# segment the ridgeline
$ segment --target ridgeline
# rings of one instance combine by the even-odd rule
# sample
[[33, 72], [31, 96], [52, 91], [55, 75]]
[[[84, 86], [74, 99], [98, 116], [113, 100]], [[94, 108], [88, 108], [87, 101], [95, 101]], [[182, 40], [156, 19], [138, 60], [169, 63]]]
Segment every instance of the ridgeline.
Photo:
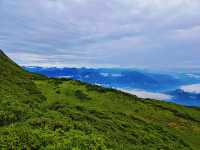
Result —
[[148, 99], [141, 99], [133, 95], [127, 94], [119, 91], [68, 79], [62, 79], [48, 78], [44, 76], [27, 72], [15, 63], [0, 50], [0, 149], [4, 150], [19, 150], [23, 149], [32, 150], [200, 150], [200, 108], [191, 108], [171, 103]]

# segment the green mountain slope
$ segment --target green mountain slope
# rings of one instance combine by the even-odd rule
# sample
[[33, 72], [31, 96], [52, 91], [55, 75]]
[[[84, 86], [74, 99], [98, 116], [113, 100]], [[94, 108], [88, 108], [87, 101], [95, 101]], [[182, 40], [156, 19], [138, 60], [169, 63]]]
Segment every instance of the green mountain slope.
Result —
[[0, 149], [31, 149], [36, 150], [40, 149], [63, 150], [102, 150], [106, 149], [121, 150], [154, 150], [158, 149], [169, 150], [200, 150], [200, 108], [189, 108], [182, 106], [154, 100], [146, 100], [118, 91], [91, 85], [77, 81], [72, 80], [47, 78], [42, 76], [28, 73], [22, 69], [12, 61], [2, 52], [0, 52]]
[[18, 122], [21, 120], [26, 118], [28, 114], [27, 112], [31, 112], [32, 110], [31, 109], [35, 108], [37, 104], [39, 105], [45, 98], [37, 88], [31, 79], [32, 77], [32, 79], [38, 75], [36, 75], [30, 74], [22, 69], [5, 55], [1, 50], [0, 53], [0, 109], [0, 125], [8, 125], [12, 123]]

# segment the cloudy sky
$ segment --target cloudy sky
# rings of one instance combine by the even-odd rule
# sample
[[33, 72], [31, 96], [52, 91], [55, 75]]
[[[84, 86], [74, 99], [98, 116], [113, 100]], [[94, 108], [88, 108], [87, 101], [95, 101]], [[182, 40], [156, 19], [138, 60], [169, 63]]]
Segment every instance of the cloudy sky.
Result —
[[104, 0], [0, 0], [0, 49], [2, 49], [12, 58], [17, 62], [22, 65], [57, 66], [87, 66], [100, 67], [104, 66], [109, 67], [127, 67], [150, 68], [200, 68], [200, 0]]

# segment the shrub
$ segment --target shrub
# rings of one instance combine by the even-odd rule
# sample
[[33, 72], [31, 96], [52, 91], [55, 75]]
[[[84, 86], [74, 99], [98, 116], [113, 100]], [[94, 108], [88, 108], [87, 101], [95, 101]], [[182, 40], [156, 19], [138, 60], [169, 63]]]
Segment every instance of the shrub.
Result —
[[78, 99], [83, 100], [89, 100], [90, 99], [87, 94], [84, 93], [80, 90], [76, 90], [75, 93], [75, 95]]

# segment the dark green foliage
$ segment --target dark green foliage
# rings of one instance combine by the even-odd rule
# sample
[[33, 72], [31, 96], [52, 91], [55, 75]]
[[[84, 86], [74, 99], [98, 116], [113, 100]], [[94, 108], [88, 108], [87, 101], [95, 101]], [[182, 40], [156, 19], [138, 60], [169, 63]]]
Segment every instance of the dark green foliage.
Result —
[[60, 91], [58, 90], [55, 92], [58, 94], [60, 94]]
[[83, 100], [90, 100], [90, 99], [87, 94], [84, 93], [80, 90], [76, 90], [75, 93], [75, 95], [78, 99]]
[[99, 86], [86, 84], [79, 81], [75, 81], [70, 79], [51, 79], [35, 74], [31, 74], [23, 70], [0, 51], [0, 149], [5, 150], [97, 150], [187, 150], [200, 150], [200, 108], [189, 108], [169, 103], [153, 100], [148, 100], [140, 99], [135, 96], [112, 89], [107, 89]]
[[97, 85], [95, 85], [85, 84], [88, 91], [97, 91], [103, 93], [108, 91], [110, 89], [103, 88], [105, 87], [101, 87]]

